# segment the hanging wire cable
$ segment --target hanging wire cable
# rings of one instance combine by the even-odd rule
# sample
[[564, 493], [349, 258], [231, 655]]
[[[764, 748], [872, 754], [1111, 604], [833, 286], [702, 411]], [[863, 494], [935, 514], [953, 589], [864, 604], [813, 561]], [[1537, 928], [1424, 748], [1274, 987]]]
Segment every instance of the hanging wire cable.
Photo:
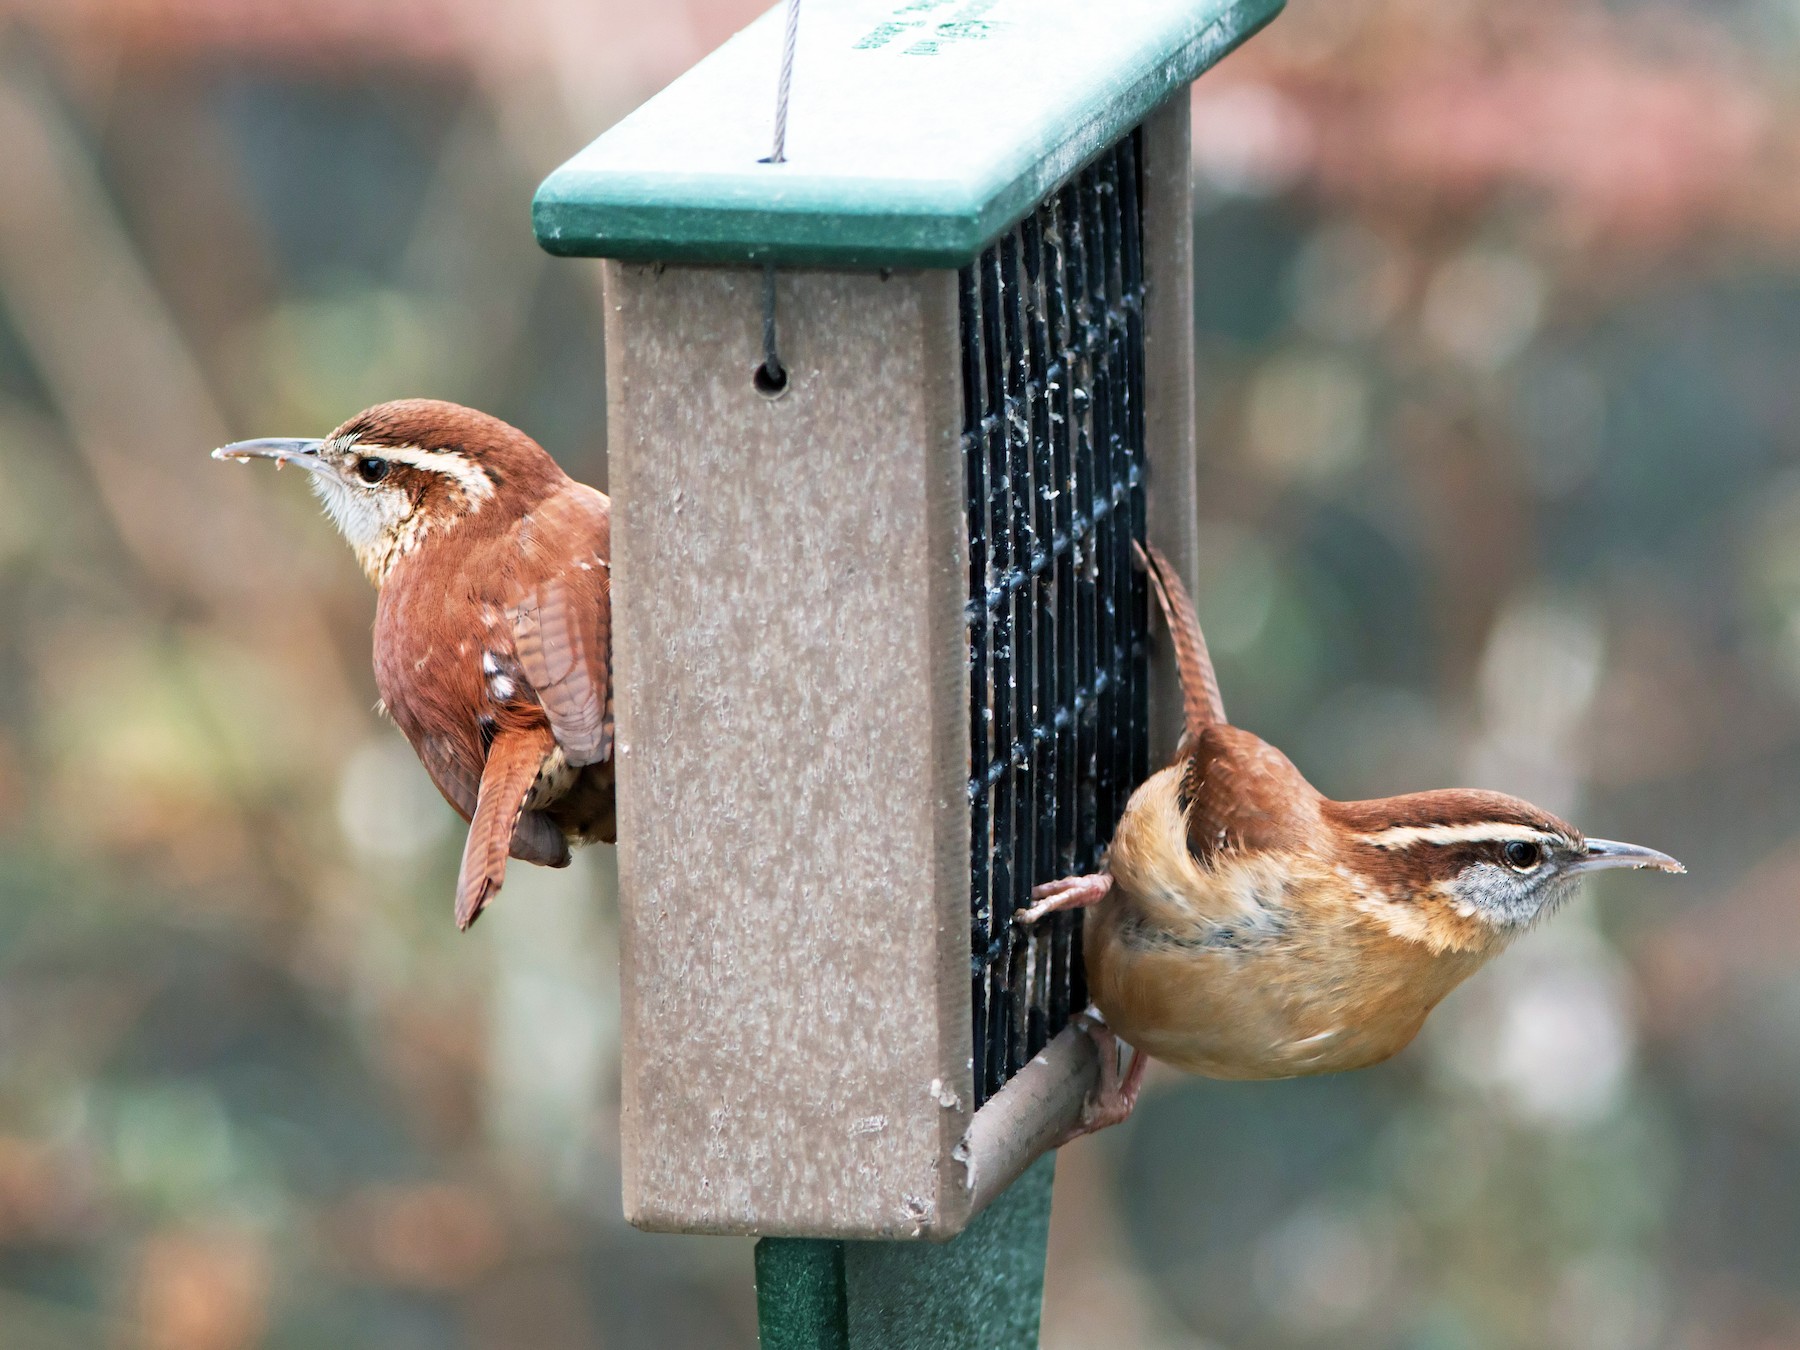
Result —
[[[801, 0], [787, 0], [771, 153], [761, 162], [772, 164], [784, 163], [789, 102], [796, 45]], [[774, 395], [784, 390], [787, 383], [787, 371], [779, 356], [776, 323], [776, 269], [771, 261], [763, 268], [763, 362], [755, 374], [755, 386], [765, 394]]]
[[784, 162], [788, 109], [800, 11], [800, 0], [787, 0], [783, 45], [778, 84], [772, 151], [765, 163], [779, 163]]

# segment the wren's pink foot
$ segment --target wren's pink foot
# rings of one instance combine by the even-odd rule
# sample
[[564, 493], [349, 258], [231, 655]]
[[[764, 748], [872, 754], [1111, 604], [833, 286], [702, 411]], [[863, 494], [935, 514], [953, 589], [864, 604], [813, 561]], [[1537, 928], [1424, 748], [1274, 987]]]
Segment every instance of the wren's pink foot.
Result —
[[1114, 1032], [1103, 1023], [1090, 1016], [1084, 1018], [1085, 1028], [1094, 1041], [1100, 1057], [1100, 1080], [1094, 1093], [1085, 1100], [1080, 1118], [1054, 1146], [1059, 1148], [1075, 1139], [1123, 1122], [1133, 1111], [1148, 1064], [1148, 1056], [1134, 1048], [1129, 1066], [1121, 1076], [1119, 1062], [1122, 1044]]
[[1059, 911], [1088, 907], [1105, 898], [1112, 888], [1113, 880], [1109, 872], [1063, 878], [1037, 887], [1031, 893], [1034, 904], [1016, 914], [1016, 921], [1025, 925], [1033, 924], [1047, 915]]

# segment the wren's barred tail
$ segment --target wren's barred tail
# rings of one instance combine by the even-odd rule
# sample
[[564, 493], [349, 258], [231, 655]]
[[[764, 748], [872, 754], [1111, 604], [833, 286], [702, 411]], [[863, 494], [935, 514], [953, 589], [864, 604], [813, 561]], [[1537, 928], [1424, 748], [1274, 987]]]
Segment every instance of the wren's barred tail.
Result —
[[1171, 629], [1183, 699], [1186, 731], [1192, 737], [1209, 725], [1223, 725], [1227, 721], [1211, 659], [1193, 602], [1178, 574], [1161, 551], [1154, 545], [1134, 545], [1147, 571], [1161, 609]]
[[502, 732], [490, 748], [480, 784], [478, 801], [465, 845], [456, 892], [455, 919], [459, 929], [466, 930], [480, 914], [490, 898], [501, 889], [514, 834], [540, 769], [557, 744], [547, 726]]

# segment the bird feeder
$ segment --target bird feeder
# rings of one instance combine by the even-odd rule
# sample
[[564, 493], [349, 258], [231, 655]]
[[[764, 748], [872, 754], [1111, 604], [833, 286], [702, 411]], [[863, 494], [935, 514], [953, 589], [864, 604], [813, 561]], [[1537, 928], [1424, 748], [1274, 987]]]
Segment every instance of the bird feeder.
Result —
[[[1196, 511], [1188, 83], [1275, 15], [1278, 0], [839, 0], [808, 6], [798, 32], [784, 161], [766, 162], [784, 25], [771, 11], [559, 169], [539, 189], [534, 222], [543, 248], [604, 263], [622, 958], [622, 1152], [626, 1216], [648, 1230], [839, 1239], [951, 1239], [1073, 1121], [1096, 1072], [1092, 1043], [1069, 1023], [1085, 1007], [1077, 913], [1025, 930], [1012, 923], [1036, 883], [1095, 868], [1129, 792], [1175, 744], [1180, 706], [1172, 665], [1152, 653], [1147, 586], [1132, 541], [1153, 540], [1192, 578]], [[765, 361], [765, 321], [772, 317], [779, 367]]]

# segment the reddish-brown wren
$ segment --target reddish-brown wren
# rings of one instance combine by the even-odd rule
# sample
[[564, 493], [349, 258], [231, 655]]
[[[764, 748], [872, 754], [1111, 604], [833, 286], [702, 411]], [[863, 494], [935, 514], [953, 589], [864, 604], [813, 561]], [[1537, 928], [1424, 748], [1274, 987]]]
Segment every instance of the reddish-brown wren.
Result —
[[[1020, 921], [1030, 923], [1055, 910], [1089, 906], [1083, 946], [1090, 994], [1100, 1014], [1101, 1084], [1070, 1137], [1120, 1121], [1131, 1111], [1149, 1056], [1196, 1074], [1225, 1079], [1271, 1079], [1359, 1068], [1386, 1060], [1408, 1044], [1444, 995], [1569, 897], [1582, 873], [1619, 866], [1684, 871], [1674, 858], [1647, 848], [1585, 837], [1571, 825], [1520, 798], [1460, 788], [1352, 803], [1328, 800], [1273, 746], [1227, 722], [1199, 622], [1180, 578], [1153, 548], [1140, 554], [1173, 638], [1183, 695], [1185, 731], [1173, 761], [1134, 792], [1109, 844], [1103, 872], [1040, 885]], [[1134, 1049], [1129, 1071], [1118, 1073], [1118, 1039]]]
[[568, 865], [570, 843], [614, 840], [613, 727], [610, 657], [610, 500], [571, 478], [525, 433], [474, 409], [430, 400], [402, 400], [368, 408], [322, 439], [267, 439], [234, 443], [213, 452], [218, 459], [266, 458], [300, 466], [378, 592], [373, 665], [382, 704], [415, 750], [435, 785], [470, 826], [457, 886], [455, 918], [466, 929], [503, 885], [508, 856], [554, 867]]

